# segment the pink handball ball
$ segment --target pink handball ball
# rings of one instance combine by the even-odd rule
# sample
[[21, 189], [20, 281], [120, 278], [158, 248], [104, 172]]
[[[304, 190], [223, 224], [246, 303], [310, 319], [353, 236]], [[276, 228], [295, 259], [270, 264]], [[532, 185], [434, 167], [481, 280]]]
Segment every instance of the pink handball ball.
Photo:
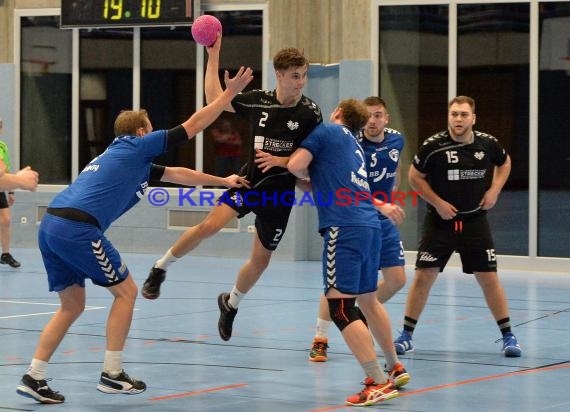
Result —
[[222, 33], [222, 27], [221, 23], [215, 16], [209, 15], [201, 15], [194, 21], [191, 27], [191, 32], [194, 39], [198, 44], [209, 47], [213, 45], [217, 38], [217, 32]]

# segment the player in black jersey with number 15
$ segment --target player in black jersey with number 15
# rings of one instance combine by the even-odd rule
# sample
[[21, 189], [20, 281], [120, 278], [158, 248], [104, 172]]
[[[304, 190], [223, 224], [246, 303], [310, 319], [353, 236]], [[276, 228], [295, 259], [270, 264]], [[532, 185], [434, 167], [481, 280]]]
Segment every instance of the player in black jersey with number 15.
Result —
[[464, 272], [475, 276], [484, 294], [487, 303], [502, 333], [502, 349], [506, 357], [520, 357], [523, 353], [511, 329], [507, 299], [497, 274], [497, 263], [493, 241], [485, 212], [494, 206], [510, 173], [511, 165], [510, 158], [497, 139], [492, 136], [472, 129], [476, 119], [474, 99], [466, 96], [458, 96], [451, 100], [448, 106], [448, 129], [428, 138], [420, 148], [409, 171], [409, 182], [413, 189], [420, 192], [428, 204], [416, 261], [416, 272], [407, 297], [403, 331], [395, 343], [396, 353], [401, 354], [413, 350], [412, 335], [427, 301], [430, 290], [438, 275], [445, 267], [452, 253], [456, 250], [460, 255]]
[[[187, 230], [152, 268], [142, 290], [142, 295], [148, 299], [156, 299], [160, 292], [160, 285], [164, 280], [168, 266], [198, 246], [202, 240], [215, 234], [234, 218], [240, 218], [251, 212], [256, 215], [255, 224], [257, 234], [254, 238], [251, 255], [239, 272], [232, 292], [219, 294], [218, 303], [221, 312], [218, 326], [220, 337], [224, 340], [230, 340], [233, 322], [240, 301], [255, 284], [266, 268], [285, 231], [292, 206], [284, 203], [280, 194], [294, 192], [296, 179], [287, 169], [288, 158], [301, 142], [322, 120], [321, 111], [317, 104], [301, 93], [307, 81], [308, 59], [297, 49], [290, 48], [278, 51], [273, 61], [277, 83], [275, 91], [254, 90], [238, 94], [225, 109], [248, 120], [250, 126], [251, 146], [249, 150], [249, 159], [244, 172], [251, 187], [245, 190], [229, 190], [220, 197], [220, 205], [213, 208], [201, 223]], [[208, 58], [205, 79], [205, 90], [207, 101], [214, 99], [222, 90], [218, 73], [221, 35], [213, 46], [207, 48]]]

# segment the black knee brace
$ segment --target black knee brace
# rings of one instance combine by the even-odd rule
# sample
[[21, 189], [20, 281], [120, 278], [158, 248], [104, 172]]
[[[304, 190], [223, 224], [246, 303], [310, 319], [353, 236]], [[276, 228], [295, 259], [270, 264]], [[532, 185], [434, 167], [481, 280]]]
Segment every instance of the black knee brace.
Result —
[[355, 306], [356, 298], [335, 298], [331, 299], [328, 299], [330, 317], [341, 332], [351, 323], [355, 321], [361, 320], [360, 315], [360, 310]]

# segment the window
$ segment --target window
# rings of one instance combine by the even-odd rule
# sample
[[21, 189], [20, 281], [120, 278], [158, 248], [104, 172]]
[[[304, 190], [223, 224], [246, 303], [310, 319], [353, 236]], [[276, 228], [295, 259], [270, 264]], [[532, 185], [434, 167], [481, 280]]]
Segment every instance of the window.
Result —
[[[141, 107], [148, 111], [154, 129], [168, 129], [182, 123], [196, 111], [196, 49], [189, 27], [180, 27], [176, 28], [141, 28]], [[157, 164], [169, 166], [182, 166], [190, 168], [196, 168], [196, 143], [195, 139], [181, 145], [156, 159]]]
[[[403, 153], [401, 157], [401, 181], [399, 190], [404, 191], [412, 190], [409, 186], [407, 180], [408, 167], [417, 149], [426, 138], [441, 130], [446, 121], [448, 93], [447, 86], [448, 42], [447, 38], [448, 24], [448, 6], [388, 6], [379, 8], [379, 94], [387, 103], [391, 119], [389, 126], [403, 133], [406, 139]], [[414, 206], [411, 201], [405, 204], [406, 219], [400, 228], [402, 241], [407, 249], [416, 249], [425, 209], [424, 201]]]
[[71, 49], [72, 39], [71, 32], [59, 30], [59, 16], [25, 16], [20, 19], [20, 37], [21, 41], [20, 62], [20, 166], [32, 165], [40, 174], [42, 184], [68, 184], [71, 179]]
[[529, 131], [529, 52], [530, 9], [529, 4], [515, 4], [458, 5], [457, 94], [472, 96], [476, 102], [477, 122], [473, 129], [489, 133], [498, 139], [511, 157], [512, 163], [511, 173], [496, 205], [488, 214], [497, 253], [511, 255], [528, 255], [529, 173], [528, 153]]
[[[263, 16], [260, 10], [246, 10], [244, 11], [229, 11], [207, 12], [216, 16], [221, 22], [224, 29], [220, 59], [220, 76], [223, 85], [224, 70], [229, 70], [231, 76], [242, 66], [251, 67], [254, 71], [254, 80], [248, 86], [246, 90], [262, 88], [262, 28]], [[226, 176], [238, 172], [240, 168], [246, 161], [249, 154], [246, 150], [249, 146], [249, 125], [245, 120], [232, 113], [225, 112], [204, 132], [203, 151], [203, 162], [204, 172], [220, 176]]]
[[570, 1], [556, 3], [540, 3], [540, 39], [538, 139], [538, 256], [570, 257], [570, 233], [568, 229], [570, 221], [570, 139], [567, 134], [570, 127], [570, 118], [568, 114], [568, 96], [570, 96]]
[[79, 114], [79, 171], [94, 158], [103, 152], [112, 141], [114, 137], [114, 121], [120, 110], [133, 109], [133, 29], [97, 29], [95, 30], [80, 30], [80, 81]]

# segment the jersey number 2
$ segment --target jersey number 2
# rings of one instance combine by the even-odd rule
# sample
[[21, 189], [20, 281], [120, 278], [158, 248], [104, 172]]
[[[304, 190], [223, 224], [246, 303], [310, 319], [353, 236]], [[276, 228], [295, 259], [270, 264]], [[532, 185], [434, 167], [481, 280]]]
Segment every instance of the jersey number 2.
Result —
[[260, 127], [264, 127], [266, 126], [265, 123], [268, 117], [268, 113], [266, 112], [262, 112], [262, 116], [259, 121], [259, 125]]

